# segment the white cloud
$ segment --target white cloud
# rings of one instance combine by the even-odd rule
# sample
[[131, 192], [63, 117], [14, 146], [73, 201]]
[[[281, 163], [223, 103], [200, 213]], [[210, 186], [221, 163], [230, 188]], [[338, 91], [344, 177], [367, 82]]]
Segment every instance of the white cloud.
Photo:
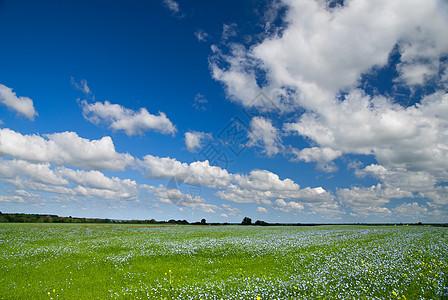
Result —
[[142, 108], [138, 111], [134, 111], [117, 104], [112, 104], [106, 100], [104, 103], [98, 102], [88, 104], [85, 100], [81, 102], [83, 112], [83, 116], [89, 121], [95, 124], [104, 123], [114, 130], [123, 130], [128, 136], [142, 134], [146, 131], [153, 130], [165, 134], [175, 134], [176, 128], [163, 112], [159, 112], [159, 115], [153, 115], [148, 112], [146, 108]]
[[221, 38], [221, 40], [226, 41], [230, 38], [233, 37], [237, 36], [237, 25], [236, 23], [232, 23], [230, 24], [223, 24], [223, 28]]
[[390, 199], [413, 198], [413, 194], [411, 192], [397, 188], [392, 188], [379, 184], [369, 187], [356, 187], [340, 189], [337, 190], [338, 200], [352, 210], [359, 216], [379, 215], [386, 216], [391, 215], [391, 210], [385, 206], [390, 203]]
[[437, 178], [428, 172], [424, 171], [418, 171], [410, 172], [405, 169], [401, 168], [387, 168], [381, 165], [376, 164], [372, 164], [367, 166], [363, 169], [357, 170], [355, 172], [356, 175], [361, 177], [364, 176], [369, 175], [379, 180], [388, 186], [394, 188], [400, 188], [412, 192], [421, 192], [428, 191], [433, 189], [437, 182]]
[[177, 2], [173, 0], [163, 0], [164, 5], [174, 14], [172, 15], [176, 15], [180, 14], [180, 8], [178, 2]]
[[422, 193], [422, 196], [430, 199], [430, 202], [427, 204], [429, 205], [436, 208], [444, 207], [448, 207], [448, 186], [438, 186], [433, 189], [433, 190]]
[[395, 103], [395, 99], [379, 95], [371, 97], [358, 88], [362, 74], [369, 74], [389, 63], [389, 57], [397, 48], [400, 53], [398, 68], [400, 76], [396, 81], [411, 85], [420, 84], [430, 77], [442, 82], [447, 73], [447, 64], [440, 62], [448, 53], [448, 24], [444, 15], [448, 10], [448, 4], [435, 0], [422, 2], [405, 0], [372, 2], [357, 0], [347, 2], [342, 6], [330, 10], [323, 1], [284, 0], [287, 10], [284, 20], [284, 29], [267, 35], [258, 42], [249, 47], [228, 42], [229, 53], [225, 53], [216, 46], [212, 47], [213, 53], [210, 62], [213, 77], [224, 84], [229, 98], [246, 106], [252, 105], [252, 100], [261, 90], [279, 108], [284, 111], [301, 109], [304, 113], [296, 121], [285, 124], [283, 130], [295, 132], [317, 146], [296, 154], [304, 161], [318, 161], [318, 168], [333, 170], [331, 156], [354, 153], [374, 156], [380, 164], [389, 167], [403, 168], [409, 171], [424, 171], [439, 172], [448, 169], [448, 94], [443, 90], [422, 98], [419, 104], [407, 107]]
[[428, 209], [426, 206], [418, 204], [417, 202], [414, 202], [410, 203], [404, 203], [394, 208], [393, 211], [397, 218], [404, 217], [413, 219], [417, 219], [425, 217], [428, 213]]
[[295, 1], [286, 0], [282, 1], [288, 8], [284, 21], [286, 25], [284, 31], [266, 37], [263, 41], [245, 50], [222, 57], [229, 65], [227, 69], [223, 69], [212, 63], [212, 67], [216, 79], [226, 84], [229, 94], [235, 97], [244, 104], [248, 101], [240, 91], [239, 83], [234, 80], [238, 75], [247, 77], [242, 87], [253, 89], [256, 77], [254, 69], [260, 69], [267, 72], [267, 85], [262, 89], [278, 101], [282, 101], [281, 97], [291, 88], [296, 90], [293, 101], [309, 109], [315, 108], [322, 100], [327, 102], [332, 99], [319, 99], [322, 92], [336, 93], [341, 89], [352, 88], [356, 85], [362, 74], [368, 72], [374, 67], [386, 65], [388, 57], [395, 46], [399, 43], [403, 62], [409, 64], [414, 63], [416, 59], [436, 60], [448, 52], [448, 43], [445, 38], [448, 34], [448, 25], [443, 15], [446, 6], [437, 0], [422, 2], [401, 0], [392, 2], [385, 0], [373, 3], [357, 0], [348, 2], [340, 9], [328, 10], [324, 2], [303, 0]]
[[247, 134], [250, 139], [249, 146], [257, 146], [263, 148], [263, 152], [269, 157], [274, 156], [280, 152], [281, 142], [280, 136], [278, 131], [272, 124], [271, 120], [267, 119], [263, 117], [255, 117], [251, 119], [250, 126], [250, 132]]
[[195, 95], [193, 105], [194, 108], [199, 111], [206, 111], [207, 109], [208, 100], [203, 97], [205, 96], [199, 93]]
[[22, 197], [29, 198], [36, 198], [40, 197], [39, 195], [30, 193], [24, 190], [18, 190], [14, 191], [15, 194]]
[[226, 210], [229, 215], [236, 215], [241, 213], [241, 211], [237, 208], [233, 207], [228, 204], [221, 204], [221, 208], [225, 210]]
[[196, 31], [195, 30], [194, 34], [200, 43], [201, 42], [205, 42], [207, 39], [209, 35], [208, 34], [208, 33], [201, 29]]
[[223, 211], [220, 207], [215, 205], [206, 203], [204, 199], [199, 196], [194, 196], [190, 194], [185, 194], [177, 189], [168, 189], [161, 185], [157, 187], [147, 186], [146, 185], [146, 189], [153, 194], [160, 202], [178, 206], [181, 207], [187, 207], [195, 209], [200, 210], [207, 213], [215, 213], [218, 211]]
[[0, 195], [0, 202], [18, 203], [25, 203], [24, 199], [22, 197], [18, 196], [4, 195]]
[[135, 181], [128, 179], [121, 179], [116, 177], [108, 178], [103, 173], [96, 171], [91, 171], [75, 170], [62, 167], [52, 169], [50, 163], [33, 163], [21, 160], [14, 160], [0, 159], [0, 180], [16, 187], [16, 195], [22, 197], [23, 199], [40, 198], [40, 196], [29, 193], [27, 190], [72, 196], [84, 196], [92, 198], [123, 200], [137, 199], [139, 192], [139, 187]]
[[20, 176], [24, 176], [30, 179], [35, 182], [50, 185], [63, 185], [68, 184], [68, 181], [57, 174], [52, 170], [49, 163], [40, 163], [36, 164], [27, 162], [22, 160], [12, 160], [0, 159], [0, 179], [8, 181], [9, 180], [13, 180]]
[[293, 210], [301, 211], [305, 208], [304, 207], [303, 205], [293, 201], [289, 202], [287, 202], [282, 199], [277, 199], [275, 202], [274, 210], [275, 209], [282, 210], [282, 211], [286, 212], [295, 211]]
[[190, 131], [185, 133], [185, 143], [188, 151], [191, 152], [196, 152], [199, 147], [200, 149], [203, 145], [204, 141], [210, 140], [212, 138], [211, 134], [202, 132], [192, 131]]
[[71, 76], [71, 81], [72, 86], [81, 91], [85, 94], [88, 95], [92, 92], [91, 91], [88, 85], [86, 80], [85, 79], [81, 79], [80, 83], [76, 82], [74, 78], [72, 77]]
[[266, 208], [262, 207], [257, 207], [257, 212], [262, 213], [268, 213], [268, 210]]
[[311, 148], [307, 148], [300, 150], [293, 148], [290, 149], [295, 156], [294, 160], [299, 161], [297, 160], [302, 160], [306, 162], [317, 162], [317, 168], [326, 172], [333, 172], [337, 170], [337, 168], [333, 161], [342, 155], [342, 151], [336, 151], [330, 148], [326, 147], [321, 148], [319, 147], [313, 147]]
[[58, 168], [57, 173], [74, 183], [79, 184], [74, 189], [77, 193], [79, 195], [109, 199], [116, 198], [136, 198], [138, 194], [138, 186], [135, 181], [128, 179], [122, 179], [115, 177], [110, 178], [98, 171], [90, 171], [76, 170], [65, 168]]
[[16, 93], [12, 91], [12, 89], [4, 85], [0, 84], [0, 103], [6, 106], [10, 109], [16, 111], [17, 113], [25, 116], [32, 121], [38, 114], [35, 109], [33, 104], [33, 100], [27, 97], [22, 97], [24, 96], [17, 97]]
[[[215, 195], [224, 200], [239, 203], [251, 203], [271, 205], [273, 200], [280, 199], [290, 200], [298, 203], [296, 209], [301, 205], [308, 208], [313, 211], [330, 212], [334, 213], [339, 211], [339, 205], [336, 203], [333, 195], [321, 187], [312, 188], [308, 187], [302, 188], [292, 180], [287, 178], [282, 180], [278, 175], [266, 170], [252, 170], [249, 175], [233, 174], [226, 172], [228, 171], [216, 166], [210, 166], [208, 161], [198, 161], [188, 164], [179, 162], [175, 159], [167, 158], [162, 158], [148, 155], [142, 160], [137, 163], [144, 169], [145, 175], [150, 178], [165, 179], [175, 178], [177, 182], [181, 182], [193, 185], [200, 185], [209, 188], [218, 189]], [[180, 192], [174, 189], [169, 196], [175, 199]], [[173, 199], [168, 197], [161, 197], [161, 199]]]
[[398, 68], [400, 75], [400, 79], [405, 81], [409, 85], [420, 85], [424, 84], [426, 79], [431, 76], [435, 76], [438, 71], [438, 68], [436, 69], [426, 64], [410, 64], [412, 65], [405, 64], [401, 64]]
[[128, 154], [117, 153], [111, 138], [106, 136], [99, 140], [90, 140], [79, 137], [75, 132], [67, 132], [48, 134], [43, 137], [36, 135], [24, 135], [9, 129], [0, 129], [0, 156], [15, 158], [34, 162], [49, 163], [60, 165], [70, 165], [87, 169], [108, 170], [123, 170], [134, 164], [134, 158]]
[[281, 180], [278, 175], [269, 171], [265, 170], [252, 170], [249, 175], [235, 175], [234, 178], [235, 182], [241, 187], [248, 190], [267, 191], [297, 191], [301, 187], [292, 180], [288, 178]]
[[138, 163], [146, 170], [146, 176], [153, 178], [162, 178], [167, 179], [174, 178], [178, 181], [193, 185], [200, 185], [211, 188], [215, 188], [224, 187], [228, 185], [231, 179], [231, 175], [226, 170], [216, 166], [211, 166], [208, 161], [198, 161], [188, 164], [179, 162], [176, 159], [156, 157], [151, 155], [146, 155], [142, 161]]
[[327, 109], [322, 109], [320, 113], [305, 113], [298, 122], [285, 124], [285, 130], [292, 131], [311, 139], [320, 145], [343, 153], [373, 154], [380, 164], [389, 167], [397, 167], [415, 171], [419, 170], [436, 171], [446, 170], [448, 166], [448, 94], [438, 93], [425, 97], [418, 105], [404, 108], [383, 97], [369, 97], [359, 90], [353, 90], [343, 101], [336, 104], [328, 105]]

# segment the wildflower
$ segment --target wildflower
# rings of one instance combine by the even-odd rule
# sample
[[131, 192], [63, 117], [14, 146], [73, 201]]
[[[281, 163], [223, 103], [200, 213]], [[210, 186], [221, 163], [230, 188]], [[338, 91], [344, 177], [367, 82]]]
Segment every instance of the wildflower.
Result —
[[256, 299], [257, 300], [261, 300], [262, 299], [259, 295]]
[[392, 294], [396, 297], [399, 295], [394, 291], [392, 291]]

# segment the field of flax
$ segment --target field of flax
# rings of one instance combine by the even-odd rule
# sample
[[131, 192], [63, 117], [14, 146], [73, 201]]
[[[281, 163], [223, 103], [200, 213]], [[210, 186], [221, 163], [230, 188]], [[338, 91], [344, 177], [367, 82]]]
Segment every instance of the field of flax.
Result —
[[173, 226], [169, 227], [105, 224], [0, 224], [0, 299], [227, 299], [448, 299], [448, 228], [424, 226], [392, 226], [388, 227], [358, 226], [279, 227], [239, 226]]

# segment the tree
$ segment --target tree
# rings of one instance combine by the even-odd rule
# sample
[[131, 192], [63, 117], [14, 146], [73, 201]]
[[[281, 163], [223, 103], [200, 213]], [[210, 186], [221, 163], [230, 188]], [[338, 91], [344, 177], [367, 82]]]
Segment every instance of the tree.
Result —
[[264, 226], [268, 225], [268, 223], [262, 220], [257, 220], [255, 223], [255, 225]]
[[201, 224], [204, 225], [206, 224], [206, 219], [203, 218], [201, 221]]
[[251, 218], [247, 217], [245, 217], [242, 222], [241, 224], [244, 225], [251, 225], [252, 223], [252, 222]]

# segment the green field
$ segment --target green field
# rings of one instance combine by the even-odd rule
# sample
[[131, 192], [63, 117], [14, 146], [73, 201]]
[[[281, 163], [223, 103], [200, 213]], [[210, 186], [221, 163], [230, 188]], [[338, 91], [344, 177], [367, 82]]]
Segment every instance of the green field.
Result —
[[448, 228], [424, 226], [393, 226], [389, 227], [359, 226], [277, 227], [241, 226], [180, 226], [164, 227], [135, 225], [61, 224], [0, 224], [0, 299], [265, 299], [446, 299], [448, 294]]

